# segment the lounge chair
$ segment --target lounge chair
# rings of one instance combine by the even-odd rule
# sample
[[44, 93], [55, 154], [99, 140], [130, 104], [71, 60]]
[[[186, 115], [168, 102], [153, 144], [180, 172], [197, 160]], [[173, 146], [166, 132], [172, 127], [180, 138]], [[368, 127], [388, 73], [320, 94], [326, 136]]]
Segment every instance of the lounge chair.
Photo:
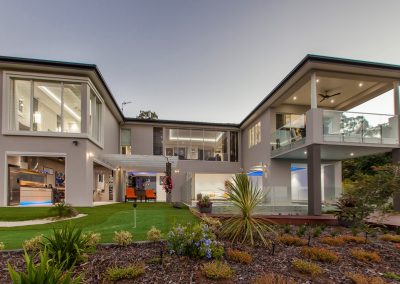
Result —
[[125, 203], [129, 200], [134, 200], [136, 203], [137, 199], [136, 193], [134, 188], [130, 187], [128, 187], [127, 189], [126, 187], [125, 199]]
[[156, 200], [156, 195], [154, 194], [154, 190], [150, 189], [146, 189], [145, 192], [145, 200], [147, 203], [147, 200], [154, 200], [155, 203]]

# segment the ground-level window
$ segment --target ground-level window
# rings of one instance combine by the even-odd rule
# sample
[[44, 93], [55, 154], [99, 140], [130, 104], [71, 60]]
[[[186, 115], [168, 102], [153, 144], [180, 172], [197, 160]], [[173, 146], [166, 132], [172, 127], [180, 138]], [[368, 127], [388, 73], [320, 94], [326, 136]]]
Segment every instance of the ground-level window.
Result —
[[158, 127], [154, 127], [153, 130], [153, 155], [163, 155], [163, 128]]

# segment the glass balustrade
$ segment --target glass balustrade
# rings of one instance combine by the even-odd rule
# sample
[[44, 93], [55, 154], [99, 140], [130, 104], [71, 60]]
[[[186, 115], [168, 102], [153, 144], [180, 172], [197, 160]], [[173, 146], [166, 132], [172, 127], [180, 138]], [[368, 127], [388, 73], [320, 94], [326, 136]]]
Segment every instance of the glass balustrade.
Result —
[[270, 144], [273, 152], [282, 151], [292, 148], [292, 147], [301, 143], [302, 145], [305, 141], [306, 134], [305, 119], [305, 115], [301, 115], [299, 118], [289, 124], [287, 124], [276, 130], [271, 136]]
[[398, 121], [397, 116], [380, 114], [361, 113], [353, 112], [346, 112], [330, 110], [323, 110], [323, 137], [325, 142], [354, 143], [381, 144], [398, 144]]

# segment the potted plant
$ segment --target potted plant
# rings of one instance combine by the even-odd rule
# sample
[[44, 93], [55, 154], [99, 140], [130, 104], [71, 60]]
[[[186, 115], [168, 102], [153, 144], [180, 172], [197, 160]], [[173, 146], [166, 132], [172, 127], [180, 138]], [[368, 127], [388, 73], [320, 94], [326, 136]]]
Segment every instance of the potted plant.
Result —
[[197, 207], [199, 208], [200, 213], [211, 213], [212, 211], [212, 203], [209, 196], [208, 195], [204, 195], [197, 203]]

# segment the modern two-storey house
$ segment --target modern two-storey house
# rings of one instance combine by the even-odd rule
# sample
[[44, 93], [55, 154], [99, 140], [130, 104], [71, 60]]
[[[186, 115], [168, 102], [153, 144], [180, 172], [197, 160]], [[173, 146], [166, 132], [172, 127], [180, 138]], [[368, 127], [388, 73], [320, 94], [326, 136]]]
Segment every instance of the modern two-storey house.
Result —
[[[0, 147], [0, 206], [27, 206], [49, 204], [62, 200], [77, 206], [91, 206], [97, 202], [123, 201], [126, 187], [154, 190], [157, 201], [166, 201], [162, 183], [167, 161], [171, 163], [173, 184], [172, 199], [191, 205], [201, 196], [209, 195], [218, 209], [218, 204], [225, 205], [224, 183], [238, 172], [246, 172], [255, 184], [265, 191], [265, 200], [259, 210], [267, 213], [280, 212], [318, 215], [338, 198], [342, 191], [341, 161], [349, 158], [392, 151], [394, 160], [399, 161], [399, 94], [400, 66], [319, 56], [307, 55], [264, 100], [239, 124], [160, 120], [147, 120], [124, 117], [96, 65], [7, 57], [0, 57], [1, 126]], [[388, 115], [350, 112], [352, 108], [387, 92], [393, 93], [394, 109], [387, 109]], [[400, 199], [394, 197], [395, 208], [399, 209]]]

